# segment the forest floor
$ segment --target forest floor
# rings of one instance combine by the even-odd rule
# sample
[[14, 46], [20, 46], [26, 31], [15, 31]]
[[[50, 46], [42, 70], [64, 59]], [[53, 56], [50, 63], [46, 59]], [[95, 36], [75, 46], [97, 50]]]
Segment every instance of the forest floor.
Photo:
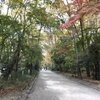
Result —
[[0, 100], [21, 100], [21, 99], [27, 92], [27, 91], [31, 85], [31, 84], [34, 80], [37, 73], [38, 72], [34, 72], [31, 76], [29, 75], [24, 74], [26, 75], [17, 75], [17, 78], [15, 79], [5, 81], [7, 80], [0, 80]]
[[[100, 84], [100, 80], [95, 80], [91, 77], [87, 77], [86, 75], [82, 74], [82, 78], [84, 78], [81, 80], [88, 82], [99, 85]], [[79, 79], [77, 75], [76, 76], [73, 74], [61, 72], [57, 71], [57, 73], [60, 73], [66, 76], [72, 77], [78, 79]]]
[[34, 79], [33, 79], [31, 80], [30, 80], [26, 82], [26, 81], [20, 82], [18, 83], [24, 85], [20, 87], [19, 87], [15, 85], [14, 87], [14, 85], [10, 86], [2, 87], [4, 88], [0, 87], [0, 100], [21, 100], [22, 97], [27, 91]]
[[19, 84], [23, 84], [24, 85], [24, 89], [23, 87], [18, 87], [13, 85], [11, 86], [0, 87], [0, 96], [1, 96], [14, 93], [18, 92], [22, 92], [20, 91], [25, 92], [30, 85], [33, 80], [31, 80], [28, 82], [26, 84], [24, 80], [24, 84], [21, 82], [19, 82]]

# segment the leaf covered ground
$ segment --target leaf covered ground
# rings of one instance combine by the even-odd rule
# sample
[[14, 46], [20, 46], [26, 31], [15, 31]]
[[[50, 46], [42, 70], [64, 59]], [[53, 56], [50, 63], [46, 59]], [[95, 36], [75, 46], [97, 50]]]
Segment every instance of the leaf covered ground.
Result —
[[[82, 75], [83, 79], [81, 79], [87, 82], [88, 82], [99, 85], [100, 84], [100, 80], [95, 80], [91, 77], [87, 77], [83, 72]], [[76, 77], [74, 74], [61, 72], [57, 71], [57, 73], [60, 73], [66, 76], [77, 78], [78, 78], [77, 74]]]
[[36, 73], [32, 74], [34, 75], [23, 75], [19, 74], [15, 75], [17, 77], [14, 77], [10, 80], [4, 80], [0, 79], [0, 97], [6, 95], [18, 92], [25, 92], [27, 90], [34, 79]]

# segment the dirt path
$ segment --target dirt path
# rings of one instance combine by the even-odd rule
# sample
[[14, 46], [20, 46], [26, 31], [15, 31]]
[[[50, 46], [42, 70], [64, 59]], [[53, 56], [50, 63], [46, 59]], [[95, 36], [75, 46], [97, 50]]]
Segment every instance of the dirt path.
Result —
[[57, 74], [50, 71], [41, 71], [37, 80], [35, 83], [35, 84], [32, 89], [31, 93], [29, 95], [27, 100], [100, 100], [100, 91], [98, 91], [87, 86], [83, 85], [80, 83], [74, 80], [67, 78], [62, 75]]

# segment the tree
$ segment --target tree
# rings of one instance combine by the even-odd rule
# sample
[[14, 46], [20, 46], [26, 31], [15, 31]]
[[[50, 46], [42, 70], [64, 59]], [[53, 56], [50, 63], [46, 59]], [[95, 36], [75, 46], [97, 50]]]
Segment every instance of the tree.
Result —
[[[67, 4], [67, 9], [69, 10], [65, 11], [69, 16], [70, 17], [68, 21], [64, 24], [61, 25], [60, 28], [68, 28], [73, 26], [74, 24], [74, 35], [76, 32], [78, 36], [77, 41], [78, 42], [76, 42], [78, 46], [77, 48], [79, 48], [79, 43], [82, 47], [83, 53], [83, 55], [84, 57], [84, 52], [86, 52], [87, 46], [88, 44], [88, 48], [91, 43], [93, 38], [91, 36], [95, 37], [94, 36], [90, 34], [94, 31], [92, 30], [97, 30], [98, 32], [99, 26], [98, 28], [99, 22], [98, 24], [97, 18], [99, 18], [99, 15], [98, 15], [100, 12], [100, 3], [97, 1], [92, 1], [94, 0], [89, 1], [77, 0], [73, 0], [72, 2]], [[90, 19], [91, 15], [94, 20], [92, 21], [91, 17]], [[82, 52], [82, 51], [78, 51], [78, 52]], [[81, 59], [82, 57], [78, 57]], [[87, 42], [87, 43], [85, 42], [86, 40]], [[72, 27], [71, 29], [73, 30]], [[75, 9], [72, 9], [73, 8]]]

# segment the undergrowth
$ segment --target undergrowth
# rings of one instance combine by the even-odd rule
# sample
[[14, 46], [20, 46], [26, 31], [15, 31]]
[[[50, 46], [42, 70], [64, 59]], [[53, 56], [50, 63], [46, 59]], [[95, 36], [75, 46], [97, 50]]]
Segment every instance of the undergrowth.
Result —
[[13, 71], [12, 76], [10, 80], [4, 80], [1, 76], [0, 79], [0, 94], [6, 94], [11, 92], [22, 91], [26, 90], [34, 79], [35, 75], [38, 73], [35, 69], [32, 74], [32, 75], [27, 74], [29, 73], [24, 73], [24, 74], [23, 76], [20, 70], [18, 72], [14, 72]]

